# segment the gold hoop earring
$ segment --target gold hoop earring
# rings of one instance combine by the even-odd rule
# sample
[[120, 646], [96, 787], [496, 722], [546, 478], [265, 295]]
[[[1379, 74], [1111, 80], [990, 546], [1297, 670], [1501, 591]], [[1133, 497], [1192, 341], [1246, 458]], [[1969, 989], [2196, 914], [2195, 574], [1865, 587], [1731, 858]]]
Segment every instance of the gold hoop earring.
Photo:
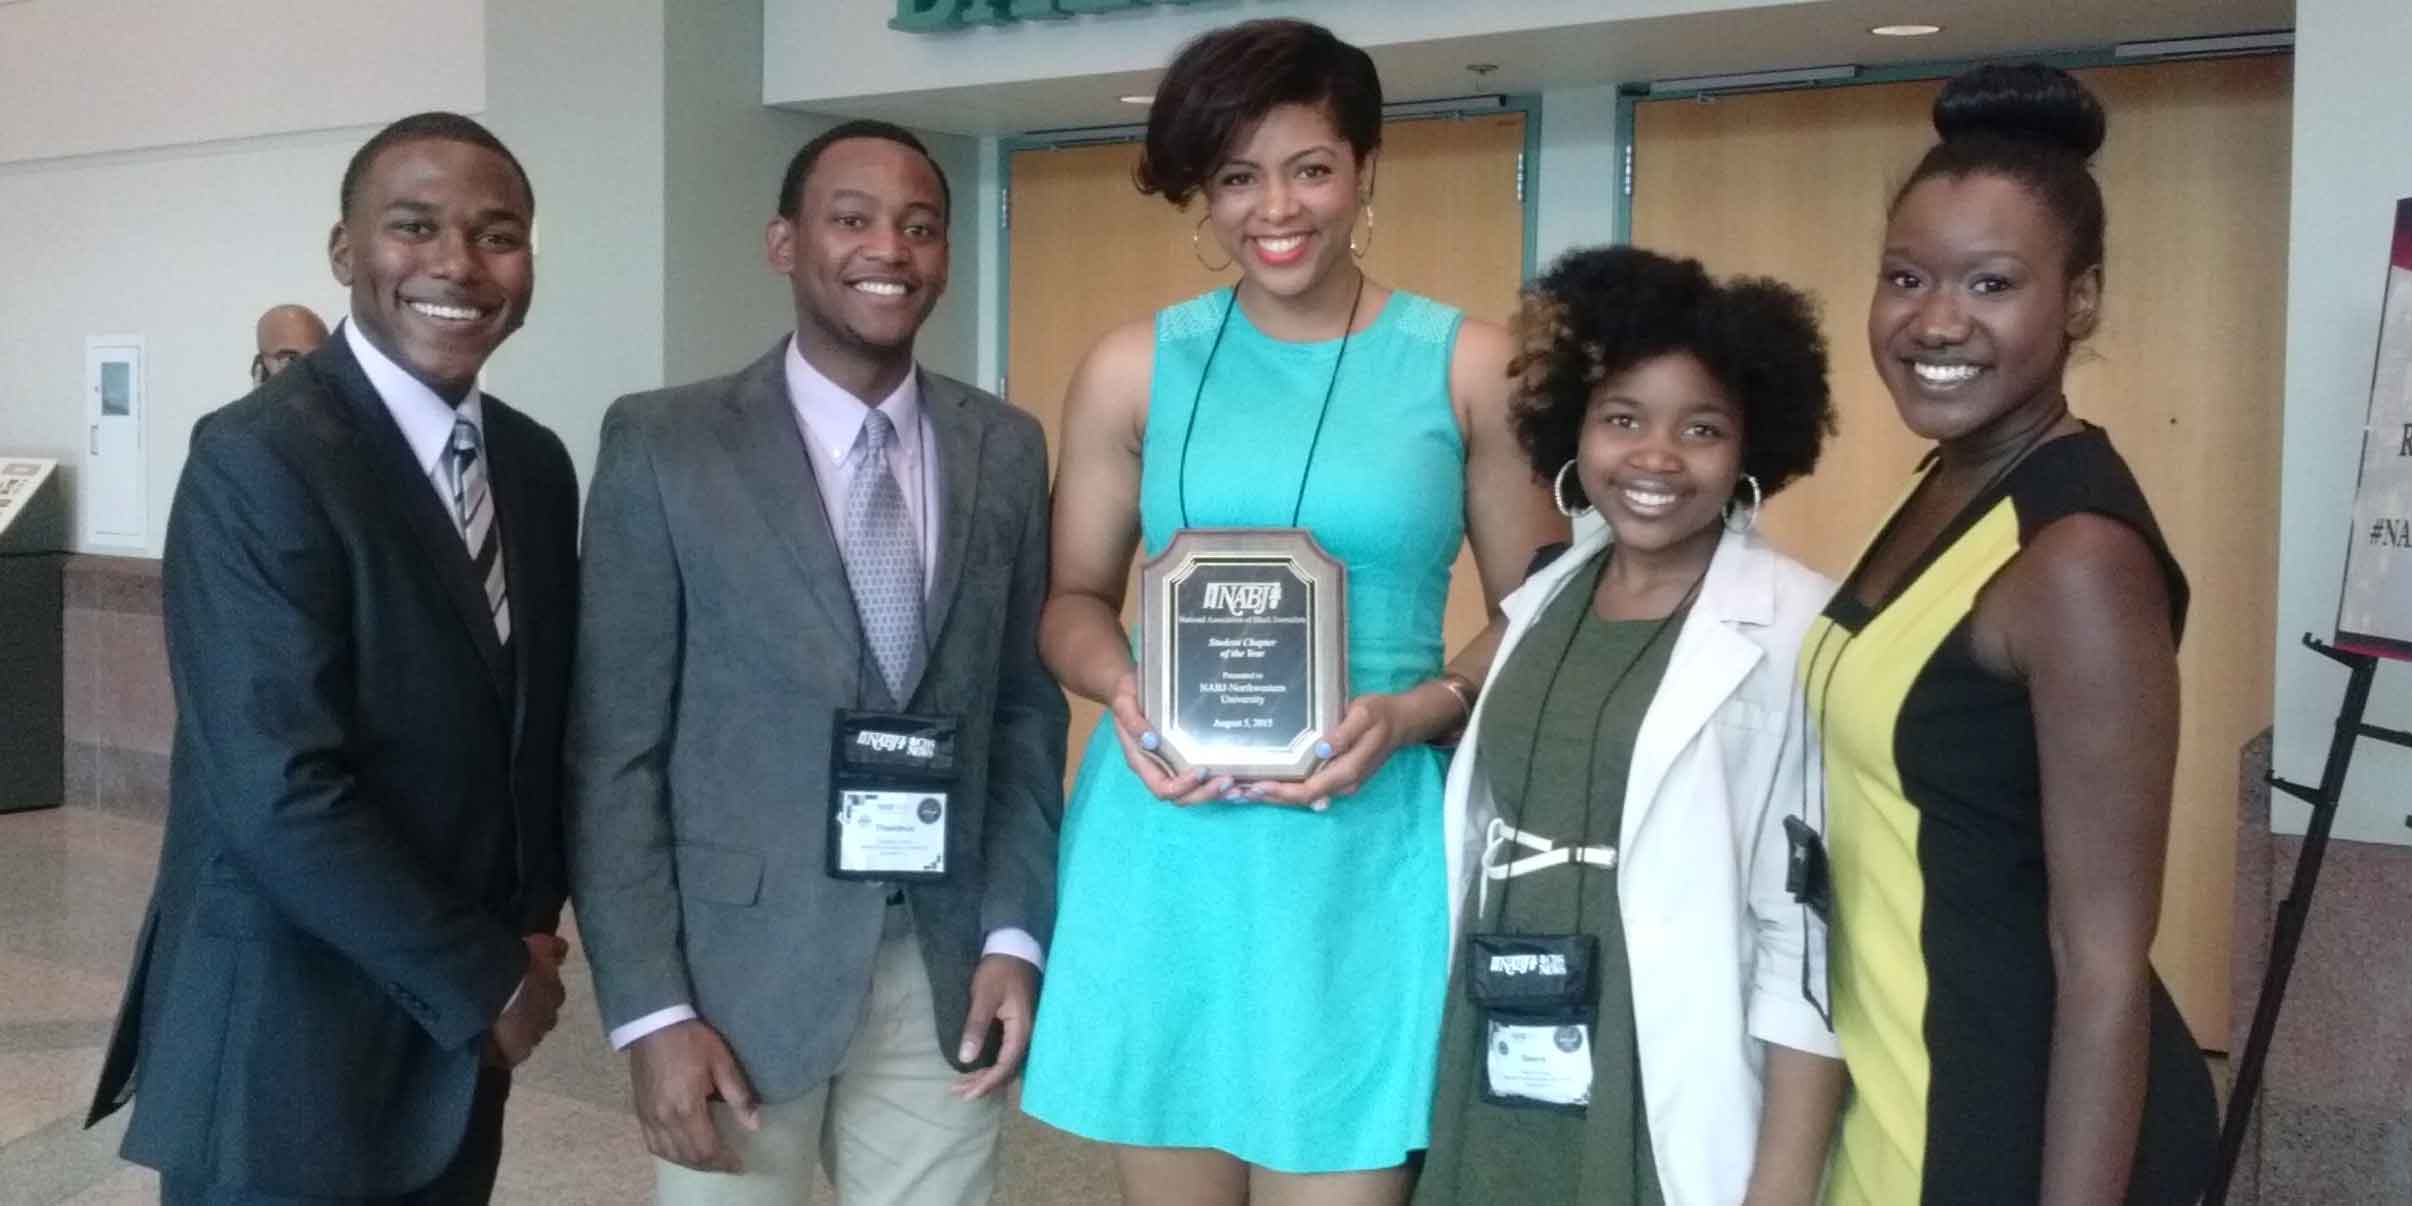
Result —
[[1364, 246], [1360, 247], [1357, 240], [1357, 232], [1353, 229], [1349, 243], [1349, 250], [1353, 257], [1362, 260], [1371, 248], [1374, 230], [1374, 212], [1369, 200], [1361, 203], [1362, 217], [1361, 225], [1365, 238]]
[[1201, 216], [1192, 233], [1192, 245], [1193, 255], [1205, 270], [1211, 273], [1219, 273], [1232, 267], [1234, 260], [1227, 253], [1225, 262], [1219, 266], [1208, 263], [1203, 256], [1200, 238], [1204, 226], [1208, 220], [1208, 216]]

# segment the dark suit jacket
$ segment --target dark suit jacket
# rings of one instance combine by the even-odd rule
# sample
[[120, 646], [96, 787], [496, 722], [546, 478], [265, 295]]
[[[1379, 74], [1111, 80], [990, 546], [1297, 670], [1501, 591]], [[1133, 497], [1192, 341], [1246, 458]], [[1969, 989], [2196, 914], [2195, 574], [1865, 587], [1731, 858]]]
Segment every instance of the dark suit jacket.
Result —
[[197, 426], [170, 516], [163, 566], [167, 650], [177, 706], [169, 814], [156, 886], [90, 1119], [135, 1099], [123, 1155], [171, 1174], [290, 1195], [383, 1196], [407, 1191], [441, 1172], [465, 1134], [483, 1039], [527, 969], [522, 933], [553, 928], [563, 900], [558, 755], [575, 605], [575, 478], [564, 448], [550, 432], [490, 396], [483, 403], [493, 496], [504, 543], [514, 638], [506, 660], [455, 525], [341, 337]]
[[[784, 383], [784, 341], [742, 373], [619, 400], [606, 417], [585, 526], [584, 592], [567, 750], [571, 871], [578, 917], [608, 1029], [685, 1002], [727, 1038], [758, 1095], [791, 1100], [830, 1077], [858, 1021], [880, 935], [885, 888], [825, 874], [829, 741], [835, 710], [885, 695], [865, 649], [835, 530], [827, 517]], [[908, 891], [932, 991], [939, 1048], [952, 1060], [967, 1010], [968, 981], [988, 932], [1009, 926], [1050, 938], [1067, 714], [1062, 693], [1039, 662], [1036, 628], [1046, 589], [1048, 500], [1044, 436], [1032, 417], [964, 384], [924, 372], [922, 399], [938, 449], [940, 546], [925, 619], [931, 650], [908, 707], [960, 716], [964, 770], [949, 817], [953, 877]]]

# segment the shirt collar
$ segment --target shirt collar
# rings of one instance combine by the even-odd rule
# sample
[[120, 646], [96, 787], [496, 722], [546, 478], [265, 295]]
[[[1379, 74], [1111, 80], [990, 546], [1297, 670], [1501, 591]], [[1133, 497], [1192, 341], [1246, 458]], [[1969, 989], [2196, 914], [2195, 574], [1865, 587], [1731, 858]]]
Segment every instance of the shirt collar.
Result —
[[[808, 438], [814, 441], [835, 462], [843, 462], [852, 452], [869, 408], [865, 403], [823, 374], [801, 356], [795, 340], [790, 338], [785, 358], [785, 376], [788, 393]], [[908, 455], [919, 455], [921, 403], [918, 368], [906, 374], [897, 387], [876, 405], [893, 422], [899, 446]]]
[[338, 326], [351, 352], [401, 431], [423, 473], [434, 475], [449, 444], [456, 418], [466, 419], [482, 432], [482, 392], [473, 384], [458, 408], [446, 402], [427, 385], [396, 364], [361, 333], [347, 316]]

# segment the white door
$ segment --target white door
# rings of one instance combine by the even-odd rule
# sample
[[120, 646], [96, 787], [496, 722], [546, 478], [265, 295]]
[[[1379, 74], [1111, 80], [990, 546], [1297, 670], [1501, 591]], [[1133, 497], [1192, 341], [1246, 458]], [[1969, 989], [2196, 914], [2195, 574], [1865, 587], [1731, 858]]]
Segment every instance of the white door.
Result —
[[86, 338], [87, 441], [81, 485], [84, 542], [86, 546], [147, 550], [146, 443], [143, 435], [147, 406], [143, 361], [143, 342], [141, 336], [94, 336]]

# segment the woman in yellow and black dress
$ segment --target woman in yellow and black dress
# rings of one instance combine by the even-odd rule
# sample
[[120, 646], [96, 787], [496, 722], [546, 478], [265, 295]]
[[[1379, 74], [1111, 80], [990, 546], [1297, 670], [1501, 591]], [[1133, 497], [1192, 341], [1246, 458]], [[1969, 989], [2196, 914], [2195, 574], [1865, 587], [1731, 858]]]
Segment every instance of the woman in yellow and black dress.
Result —
[[2094, 329], [2103, 290], [2104, 204], [2086, 162], [2104, 139], [2106, 120], [2091, 93], [2057, 69], [1986, 67], [1952, 80], [1934, 107], [1940, 140], [1894, 200], [1868, 326], [1872, 354], [1907, 426], [1938, 446], [1804, 643], [1803, 681], [1824, 745], [1834, 890], [1833, 1012], [1852, 1083], [1828, 1194], [1839, 1204], [2192, 1202], [2209, 1168], [2213, 1102], [2202, 1056], [2151, 967], [2177, 732], [2177, 646], [2188, 588], [2138, 487], [2104, 431], [2071, 416], [2062, 383], [2070, 348]]

